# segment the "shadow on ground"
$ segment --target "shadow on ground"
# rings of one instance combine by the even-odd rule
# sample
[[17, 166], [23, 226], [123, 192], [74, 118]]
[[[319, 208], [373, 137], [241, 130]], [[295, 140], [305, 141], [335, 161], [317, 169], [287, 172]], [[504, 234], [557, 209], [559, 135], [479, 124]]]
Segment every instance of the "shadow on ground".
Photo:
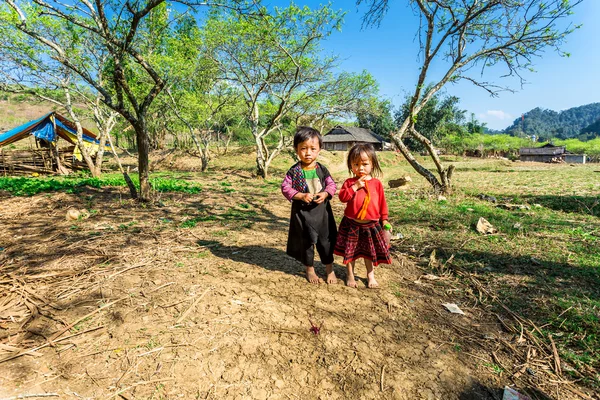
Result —
[[584, 215], [590, 215], [600, 217], [600, 196], [571, 196], [549, 195], [520, 195], [518, 197], [528, 204], [539, 204], [549, 209], [571, 213], [578, 213]]

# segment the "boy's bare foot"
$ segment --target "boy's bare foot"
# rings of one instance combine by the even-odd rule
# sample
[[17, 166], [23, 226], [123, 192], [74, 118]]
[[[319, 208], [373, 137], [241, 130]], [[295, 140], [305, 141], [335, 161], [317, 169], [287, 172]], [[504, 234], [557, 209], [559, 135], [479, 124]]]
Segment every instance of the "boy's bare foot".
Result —
[[337, 278], [333, 269], [333, 265], [331, 264], [327, 265], [326, 264], [327, 283], [328, 284], [336, 284], [337, 282]]
[[358, 287], [357, 283], [353, 277], [352, 278], [348, 278], [346, 281], [346, 285], [349, 287], [357, 288]]
[[374, 271], [371, 271], [373, 272], [367, 274], [368, 284], [367, 283], [368, 288], [378, 288], [379, 286], [378, 282], [375, 279], [374, 275]]
[[316, 275], [314, 267], [306, 267], [306, 277], [308, 281], [312, 284], [319, 284], [320, 282], [320, 278]]

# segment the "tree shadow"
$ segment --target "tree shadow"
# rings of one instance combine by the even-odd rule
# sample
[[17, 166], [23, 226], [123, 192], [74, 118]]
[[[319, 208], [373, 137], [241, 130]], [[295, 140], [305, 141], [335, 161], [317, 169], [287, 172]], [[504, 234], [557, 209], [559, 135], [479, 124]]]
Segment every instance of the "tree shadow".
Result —
[[442, 249], [439, 254], [443, 258], [455, 257], [453, 263], [466, 271], [479, 274], [495, 273], [505, 275], [518, 275], [531, 277], [524, 283], [531, 287], [535, 287], [549, 293], [557, 293], [584, 295], [592, 299], [600, 299], [600, 265], [593, 267], [583, 267], [561, 262], [552, 261], [523, 255], [517, 255], [506, 253], [494, 253], [482, 251], [468, 251], [454, 252]]
[[489, 387], [479, 382], [474, 382], [473, 384], [463, 390], [458, 396], [458, 400], [501, 400], [502, 398], [503, 389], [499, 388], [495, 388]]
[[[532, 322], [543, 336], [551, 334], [560, 350], [562, 358], [577, 368], [585, 364], [593, 369], [600, 367], [600, 363], [595, 351], [600, 345], [600, 325], [598, 321], [597, 309], [600, 305], [600, 265], [593, 267], [586, 267], [527, 256], [504, 253], [500, 254], [482, 251], [471, 251], [451, 252], [447, 250], [441, 250], [438, 256], [447, 260], [453, 255], [450, 267], [460, 272], [474, 273], [473, 278], [478, 280], [498, 302], [490, 298], [487, 299], [493, 311], [510, 318], [507, 311], [499, 302], [515, 313]], [[473, 286], [476, 295], [479, 287]]]
[[557, 211], [600, 217], [600, 196], [555, 195], [510, 195], [507, 197], [513, 197], [529, 204], [539, 204], [546, 208]]
[[[502, 400], [505, 389], [504, 388], [490, 387], [478, 382], [474, 382], [472, 385], [466, 388], [459, 394], [458, 399], [461, 400]], [[522, 395], [526, 396], [531, 400], [552, 400], [551, 397], [537, 389], [532, 387], [524, 387], [514, 389]]]
[[[216, 240], [198, 240], [196, 243], [200, 246], [206, 247], [214, 256], [224, 259], [251, 265], [257, 266], [269, 271], [277, 271], [300, 277], [305, 278], [305, 273], [304, 266], [299, 262], [286, 254], [284, 250], [275, 248], [256, 245], [240, 246], [227, 246]], [[318, 255], [315, 261], [315, 268], [320, 276], [325, 276], [325, 266], [318, 260]], [[337, 272], [342, 270], [341, 266], [334, 263], [334, 268]], [[338, 278], [342, 278], [346, 275], [344, 271], [340, 276], [338, 273]]]

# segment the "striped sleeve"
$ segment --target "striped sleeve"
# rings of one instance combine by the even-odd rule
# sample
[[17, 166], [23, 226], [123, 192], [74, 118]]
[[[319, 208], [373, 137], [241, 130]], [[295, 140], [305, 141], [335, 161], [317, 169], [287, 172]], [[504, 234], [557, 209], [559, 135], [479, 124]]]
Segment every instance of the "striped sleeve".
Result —
[[287, 200], [292, 201], [294, 196], [298, 193], [298, 191], [292, 188], [292, 180], [290, 176], [286, 174], [286, 176], [282, 183], [281, 188], [282, 193]]

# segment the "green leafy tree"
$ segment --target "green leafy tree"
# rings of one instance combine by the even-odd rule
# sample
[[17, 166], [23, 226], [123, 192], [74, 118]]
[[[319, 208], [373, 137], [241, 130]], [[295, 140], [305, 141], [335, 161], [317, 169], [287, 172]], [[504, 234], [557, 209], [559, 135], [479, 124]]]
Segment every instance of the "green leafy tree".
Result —
[[222, 79], [242, 92], [246, 107], [244, 113], [255, 143], [257, 176], [266, 178], [270, 163], [286, 145], [284, 131], [286, 120], [301, 103], [316, 96], [323, 87], [321, 82], [329, 76], [336, 57], [322, 57], [320, 42], [341, 25], [342, 14], [325, 5], [313, 10], [291, 4], [285, 8], [275, 7], [272, 12], [258, 5], [255, 13], [249, 17], [224, 12], [212, 14], [205, 25], [203, 41], [206, 53], [210, 56], [218, 69]]
[[382, 100], [376, 98], [368, 99], [369, 106], [360, 108], [356, 114], [356, 119], [359, 127], [369, 129], [376, 134], [387, 139], [389, 139], [392, 133], [397, 127], [396, 123], [392, 114], [393, 106], [391, 101], [386, 99]]
[[[419, 132], [433, 144], [439, 143], [446, 134], [463, 134], [464, 130], [465, 115], [466, 111], [460, 109], [459, 106], [460, 99], [455, 96], [443, 96], [439, 92], [434, 94], [431, 98], [425, 105], [414, 120], [414, 127]], [[401, 125], [410, 114], [410, 106], [412, 98], [408, 96], [405, 101], [396, 114], [396, 124]], [[408, 148], [415, 151], [422, 151], [426, 150], [426, 146], [420, 141], [413, 137], [408, 136], [405, 141]]]
[[[419, 120], [419, 114], [433, 97], [446, 83], [466, 80], [484, 89], [492, 96], [507, 88], [484, 80], [484, 73], [491, 67], [504, 68], [508, 76], [515, 76], [523, 81], [521, 71], [531, 69], [533, 58], [540, 55], [546, 48], [555, 48], [558, 52], [566, 37], [575, 28], [569, 25], [565, 29], [559, 22], [572, 14], [573, 10], [582, 0], [528, 0], [524, 1], [502, 0], [481, 1], [477, 0], [408, 0], [413, 12], [420, 20], [418, 35], [420, 46], [421, 65], [414, 90], [410, 96], [407, 116], [399, 125], [398, 129], [392, 136], [393, 141], [414, 169], [428, 180], [436, 191], [445, 192], [450, 191], [453, 166], [444, 167], [431, 142], [416, 126]], [[369, 7], [365, 17], [365, 24], [379, 24], [391, 5], [389, 0], [357, 0], [357, 4], [366, 3]], [[404, 142], [409, 136], [423, 145], [433, 161], [437, 175], [419, 162]], [[428, 86], [430, 68], [437, 61], [446, 63], [439, 80]]]
[[[84, 81], [61, 63], [54, 60], [50, 49], [21, 31], [13, 30], [10, 24], [10, 11], [3, 5], [0, 5], [0, 34], [5, 38], [0, 44], [0, 90], [16, 93], [27, 93], [61, 108], [75, 124], [77, 134], [76, 143], [93, 177], [100, 177], [105, 145], [109, 139], [110, 133], [115, 124], [116, 114], [108, 110], [98, 101], [98, 97], [91, 91]], [[96, 124], [99, 132], [98, 139], [100, 144], [93, 160], [90, 150], [84, 145], [81, 119], [92, 119]], [[63, 30], [53, 29], [54, 37], [62, 37], [73, 34]], [[60, 159], [56, 154], [55, 158], [58, 165], [58, 171], [67, 174], [69, 172], [60, 165]], [[105, 59], [97, 61], [103, 64]]]
[[[139, 2], [91, 1], [83, 0], [75, 1], [72, 6], [65, 6], [59, 2], [35, 1], [31, 3], [18, 4], [13, 0], [5, 0], [12, 12], [8, 17], [14, 29], [26, 34], [51, 50], [52, 58], [67, 68], [100, 94], [103, 102], [130, 123], [136, 134], [140, 188], [140, 201], [150, 200], [148, 118], [151, 105], [168, 83], [153, 50], [158, 48], [172, 22], [171, 13], [177, 18], [179, 14], [168, 11], [166, 0], [151, 0]], [[181, 0], [174, 3], [192, 7], [207, 3]], [[107, 58], [107, 64], [100, 65], [97, 60]], [[234, 6], [238, 3], [233, 0], [224, 4]], [[61, 31], [68, 34], [56, 34]]]
[[187, 147], [187, 143], [192, 143], [201, 162], [201, 170], [205, 172], [212, 157], [209, 146], [214, 137], [219, 137], [223, 128], [227, 131], [227, 126], [232, 107], [239, 106], [239, 92], [225, 82], [219, 81], [218, 72], [211, 60], [207, 58], [201, 50], [202, 30], [197, 21], [192, 15], [182, 15], [157, 46], [152, 50], [159, 65], [164, 72], [167, 83], [164, 91], [158, 97], [152, 108], [152, 114], [157, 116], [149, 129], [151, 138], [156, 147], [162, 147], [167, 132], [175, 136], [175, 147]]
[[304, 98], [295, 109], [297, 124], [313, 126], [323, 132], [330, 121], [336, 119], [349, 119], [358, 114], [378, 114], [376, 98], [379, 88], [377, 82], [371, 74], [364, 70], [360, 73], [343, 72], [337, 75], [332, 75], [322, 81], [321, 85], [317, 87], [310, 96], [300, 95]]
[[469, 134], [481, 134], [485, 133], [486, 127], [486, 123], [482, 123], [476, 119], [475, 114], [471, 112], [470, 120], [466, 123], [466, 128]]

